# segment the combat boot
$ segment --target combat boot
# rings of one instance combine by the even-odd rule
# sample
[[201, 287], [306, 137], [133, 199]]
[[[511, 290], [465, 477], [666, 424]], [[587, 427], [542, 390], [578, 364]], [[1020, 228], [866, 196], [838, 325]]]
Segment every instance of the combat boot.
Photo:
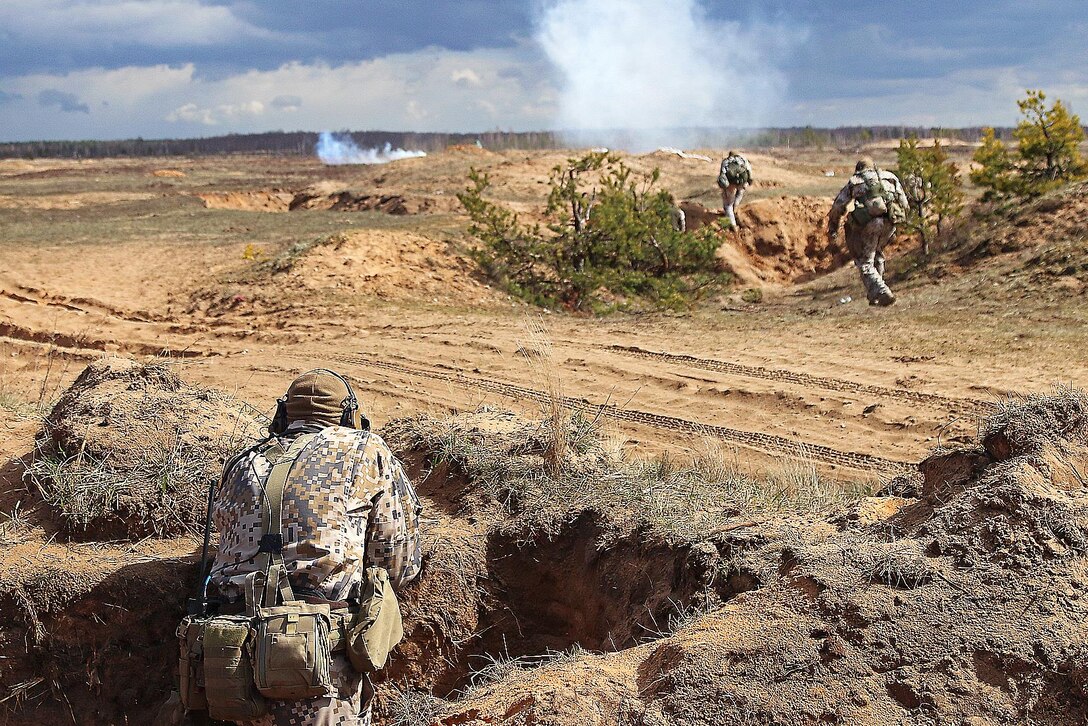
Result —
[[870, 305], [885, 306], [890, 306], [895, 303], [896, 299], [895, 295], [891, 291], [887, 291], [876, 296], [874, 299], [870, 300]]

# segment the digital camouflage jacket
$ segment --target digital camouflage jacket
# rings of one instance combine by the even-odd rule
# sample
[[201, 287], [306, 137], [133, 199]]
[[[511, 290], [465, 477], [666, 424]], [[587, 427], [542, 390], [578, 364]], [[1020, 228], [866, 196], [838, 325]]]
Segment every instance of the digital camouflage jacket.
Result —
[[[395, 588], [412, 580], [420, 570], [419, 516], [423, 508], [402, 466], [379, 435], [334, 425], [320, 430], [304, 448], [287, 477], [283, 500], [283, 558], [295, 594], [317, 596], [334, 602], [357, 596], [367, 566], [385, 567]], [[245, 455], [227, 471], [215, 501], [214, 519], [221, 538], [212, 571], [211, 585], [221, 595], [233, 600], [243, 598], [245, 576], [256, 569], [255, 561], [261, 537], [261, 508], [264, 504], [264, 485], [272, 465], [260, 449]], [[281, 442], [285, 449], [299, 430], [292, 428]]]

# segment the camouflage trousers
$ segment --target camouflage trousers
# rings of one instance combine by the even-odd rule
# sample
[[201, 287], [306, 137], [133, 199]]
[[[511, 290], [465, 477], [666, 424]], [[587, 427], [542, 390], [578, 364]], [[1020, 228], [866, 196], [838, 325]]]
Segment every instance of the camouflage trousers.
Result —
[[869, 301], [872, 302], [883, 296], [892, 294], [883, 277], [885, 269], [884, 247], [895, 237], [896, 227], [888, 217], [879, 217], [871, 220], [863, 228], [848, 220], [845, 230], [847, 248], [853, 257], [857, 267]]
[[721, 190], [722, 194], [723, 211], [731, 223], [733, 228], [737, 228], [738, 224], [736, 219], [735, 210], [740, 204], [745, 192], [745, 188], [739, 185], [730, 184]]
[[244, 726], [371, 726], [370, 688], [366, 677], [354, 671], [345, 655], [338, 654], [333, 657], [331, 674], [336, 687], [336, 695], [300, 701], [269, 701], [270, 712], [260, 719], [248, 722]]

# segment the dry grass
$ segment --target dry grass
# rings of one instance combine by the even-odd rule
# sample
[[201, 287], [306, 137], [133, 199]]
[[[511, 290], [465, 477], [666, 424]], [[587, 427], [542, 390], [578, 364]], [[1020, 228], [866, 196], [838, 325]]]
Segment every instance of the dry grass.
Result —
[[649, 460], [629, 459], [603, 436], [597, 423], [577, 413], [564, 417], [565, 457], [557, 469], [546, 460], [556, 435], [551, 418], [531, 422], [509, 412], [484, 409], [439, 420], [425, 416], [395, 421], [386, 428], [386, 435], [401, 450], [424, 455], [432, 465], [446, 464], [468, 477], [483, 500], [499, 506], [514, 518], [510, 525], [554, 534], [572, 511], [597, 510], [616, 531], [644, 527], [671, 541], [699, 541], [740, 520], [763, 519], [777, 514], [826, 511], [872, 491], [871, 481], [845, 485], [822, 477], [811, 461], [788, 462], [768, 477], [757, 477], [741, 469], [736, 451], [707, 440], [698, 454], [683, 459], [665, 455]]
[[525, 671], [551, 665], [569, 663], [585, 657], [591, 653], [575, 643], [567, 650], [548, 650], [540, 654], [512, 656], [507, 652], [486, 653], [476, 656], [482, 664], [471, 671], [468, 678], [469, 684], [462, 695], [467, 695], [473, 691], [504, 680], [518, 671]]
[[527, 318], [526, 325], [530, 346], [520, 346], [520, 350], [529, 350], [533, 353], [526, 356], [532, 370], [533, 376], [538, 383], [542, 383], [547, 396], [547, 403], [542, 406], [545, 418], [548, 423], [549, 445], [544, 454], [546, 468], [551, 476], [558, 475], [567, 456], [567, 447], [570, 434], [567, 415], [563, 402], [562, 382], [555, 363], [551, 341], [545, 329], [542, 317]]
[[406, 685], [404, 689], [393, 689], [393, 695], [386, 704], [387, 718], [385, 722], [389, 726], [431, 726], [434, 722], [439, 713], [442, 701], [429, 693], [412, 689]]
[[102, 358], [89, 365], [43, 420], [37, 448], [26, 475], [67, 534], [112, 537], [172, 536], [196, 531], [203, 518], [208, 485], [218, 478], [224, 458], [253, 440], [257, 427], [256, 420], [231, 398], [217, 392], [188, 386], [178, 378], [171, 365], [162, 361], [144, 365], [122, 358]]
[[26, 471], [45, 503], [55, 511], [68, 532], [86, 532], [106, 522], [124, 518], [126, 529], [134, 528], [138, 533], [165, 536], [182, 532], [195, 532], [200, 518], [192, 516], [202, 507], [208, 472], [220, 464], [220, 454], [214, 450], [202, 450], [185, 446], [177, 435], [170, 439], [146, 434], [131, 441], [132, 448], [141, 452], [140, 459], [120, 467], [113, 466], [109, 458], [97, 459], [81, 450], [71, 455], [46, 445], [39, 450]]

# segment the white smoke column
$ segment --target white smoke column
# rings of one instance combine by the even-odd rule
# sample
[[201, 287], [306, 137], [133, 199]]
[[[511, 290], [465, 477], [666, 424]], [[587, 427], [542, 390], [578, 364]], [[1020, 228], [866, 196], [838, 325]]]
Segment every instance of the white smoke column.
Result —
[[321, 132], [316, 148], [316, 152], [321, 161], [328, 165], [357, 164], [382, 164], [401, 159], [427, 156], [425, 152], [416, 150], [393, 149], [389, 142], [382, 148], [361, 149], [349, 136], [338, 137], [330, 132]]
[[579, 143], [619, 146], [642, 150], [691, 142], [679, 130], [759, 127], [784, 96], [785, 78], [774, 67], [773, 58], [802, 36], [795, 30], [762, 25], [745, 28], [734, 22], [718, 22], [708, 19], [696, 0], [554, 0], [544, 7], [535, 37], [560, 75], [559, 125]]

